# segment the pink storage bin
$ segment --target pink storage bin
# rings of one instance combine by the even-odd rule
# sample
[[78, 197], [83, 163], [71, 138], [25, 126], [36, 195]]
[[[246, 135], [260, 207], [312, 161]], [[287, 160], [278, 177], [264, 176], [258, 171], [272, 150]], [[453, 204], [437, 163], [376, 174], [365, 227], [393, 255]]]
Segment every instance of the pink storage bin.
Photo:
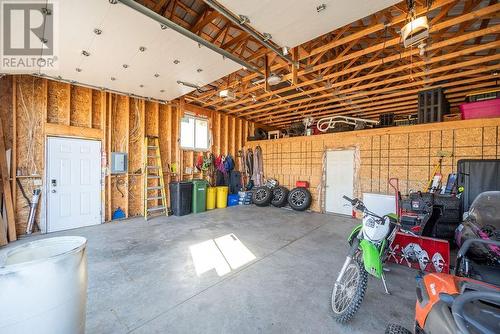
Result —
[[500, 99], [494, 99], [490, 100], [461, 104], [459, 107], [461, 113], [462, 119], [467, 119], [490, 118], [495, 118], [500, 117]]

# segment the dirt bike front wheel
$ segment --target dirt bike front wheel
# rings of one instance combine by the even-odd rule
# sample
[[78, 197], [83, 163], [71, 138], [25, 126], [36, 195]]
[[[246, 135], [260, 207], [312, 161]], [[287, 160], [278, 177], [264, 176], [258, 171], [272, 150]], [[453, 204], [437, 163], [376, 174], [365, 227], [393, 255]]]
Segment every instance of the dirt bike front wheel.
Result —
[[361, 305], [367, 287], [368, 275], [364, 268], [363, 264], [357, 260], [353, 260], [347, 267], [345, 273], [339, 282], [336, 282], [333, 288], [331, 299], [331, 307], [333, 312], [333, 316], [336, 321], [340, 323], [345, 323], [351, 320]]

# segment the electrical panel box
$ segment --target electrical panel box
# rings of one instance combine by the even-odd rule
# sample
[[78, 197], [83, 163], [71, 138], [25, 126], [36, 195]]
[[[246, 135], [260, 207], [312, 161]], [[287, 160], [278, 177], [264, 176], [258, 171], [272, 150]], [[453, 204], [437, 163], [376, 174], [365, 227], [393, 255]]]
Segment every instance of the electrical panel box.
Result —
[[128, 154], [124, 152], [111, 152], [111, 173], [114, 174], [122, 174], [127, 173], [128, 169]]

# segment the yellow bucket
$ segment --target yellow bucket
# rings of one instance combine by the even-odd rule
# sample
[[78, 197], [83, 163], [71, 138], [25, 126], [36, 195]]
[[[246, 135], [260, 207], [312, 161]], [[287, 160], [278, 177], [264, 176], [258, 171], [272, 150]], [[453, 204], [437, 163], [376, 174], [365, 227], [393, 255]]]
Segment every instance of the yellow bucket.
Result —
[[216, 187], [217, 194], [216, 196], [217, 198], [216, 203], [216, 207], [219, 208], [226, 208], [227, 206], [228, 187], [226, 186], [220, 186]]
[[206, 209], [209, 210], [215, 209], [216, 201], [216, 188], [214, 187], [208, 187], [207, 190]]

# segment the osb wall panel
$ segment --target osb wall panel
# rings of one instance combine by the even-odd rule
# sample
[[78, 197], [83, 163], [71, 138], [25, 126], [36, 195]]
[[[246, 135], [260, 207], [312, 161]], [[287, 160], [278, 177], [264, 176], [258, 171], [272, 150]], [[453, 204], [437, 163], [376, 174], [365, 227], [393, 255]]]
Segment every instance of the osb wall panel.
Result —
[[[13, 122], [12, 116], [16, 110], [17, 167], [24, 174], [18, 178], [28, 195], [36, 188], [34, 180], [44, 178], [45, 123], [103, 130], [103, 149], [108, 163], [110, 159], [112, 151], [129, 152], [129, 173], [117, 176], [107, 174], [105, 181], [105, 220], [110, 220], [113, 211], [120, 207], [130, 216], [143, 214], [143, 163], [142, 147], [145, 134], [159, 136], [165, 183], [168, 191], [168, 182], [179, 180], [183, 175], [170, 173], [169, 166], [173, 163], [177, 164], [179, 171], [183, 163], [194, 165], [195, 156], [193, 152], [182, 152], [179, 146], [179, 122], [184, 112], [176, 101], [174, 105], [161, 105], [157, 103], [104, 92], [30, 76], [5, 76], [0, 79], [0, 116], [3, 122], [7, 149], [12, 146]], [[203, 114], [209, 119], [212, 130], [212, 151], [216, 154], [236, 154], [246, 140], [247, 136], [253, 134], [254, 123], [249, 122], [204, 109]], [[16, 197], [17, 234], [24, 234], [29, 209], [17, 186], [14, 190]], [[40, 224], [40, 206], [35, 223]], [[79, 128], [74, 131], [80, 138], [83, 132]], [[17, 88], [13, 91], [14, 81]], [[192, 106], [184, 105], [188, 110]], [[15, 95], [16, 103], [12, 102]]]
[[[172, 180], [176, 180], [175, 175], [171, 175], [170, 170], [170, 164], [172, 160], [173, 153], [175, 144], [175, 139], [172, 135], [173, 127], [173, 114], [177, 112], [177, 108], [172, 108], [171, 106], [163, 105], [159, 105], [159, 140], [163, 171], [164, 184], [167, 186]], [[169, 197], [169, 193], [167, 189], [167, 197]]]
[[70, 125], [70, 104], [71, 88], [70, 84], [66, 83], [62, 83], [54, 81], [48, 81], [47, 93], [48, 97], [47, 114], [47, 122], [59, 124]]
[[[28, 196], [32, 193], [33, 189], [38, 188], [34, 183], [35, 178], [39, 178], [43, 175], [44, 163], [44, 139], [43, 137], [47, 106], [47, 81], [43, 79], [34, 77], [24, 76], [17, 79], [16, 90], [16, 107], [17, 115], [16, 119], [17, 133], [16, 137], [17, 145], [17, 167], [21, 172], [23, 176], [19, 180]], [[16, 194], [16, 229], [18, 234], [24, 233], [29, 212], [29, 207], [19, 190]], [[40, 211], [38, 211], [37, 222], [39, 222]]]
[[413, 190], [421, 190], [425, 189], [436, 165], [439, 161], [440, 151], [451, 155], [443, 158], [441, 172], [446, 180], [449, 173], [455, 172], [458, 159], [500, 159], [500, 119], [480, 120], [460, 121], [416, 126], [369, 130], [312, 136], [253, 142], [248, 142], [247, 146], [253, 148], [260, 144], [263, 152], [265, 178], [276, 178], [282, 185], [293, 189], [297, 180], [309, 181], [313, 199], [312, 210], [321, 212], [320, 201], [324, 151], [331, 149], [357, 148], [360, 158], [360, 166], [356, 180], [356, 196], [361, 196], [363, 192], [386, 193], [393, 192], [387, 182], [389, 178], [395, 177], [400, 180], [400, 187], [403, 194]]
[[70, 125], [75, 126], [88, 128], [92, 128], [92, 90], [89, 88], [77, 86], [71, 86], [70, 119]]
[[158, 136], [158, 132], [159, 128], [158, 124], [159, 112], [159, 105], [156, 103], [148, 101], [146, 101], [146, 135], [151, 136]]
[[129, 142], [128, 146], [129, 158], [128, 196], [128, 210], [129, 216], [135, 216], [142, 215], [144, 206], [143, 201], [143, 176], [144, 168], [143, 157], [144, 153], [143, 148], [144, 144], [145, 124], [145, 101], [135, 98], [131, 98], [129, 104], [129, 133], [128, 138]]
[[17, 164], [18, 168], [22, 168], [25, 175], [42, 175], [44, 160], [44, 148], [43, 137], [47, 106], [47, 81], [43, 79], [29, 76], [18, 77], [17, 84]]
[[92, 93], [92, 113], [91, 117], [92, 121], [92, 128], [99, 129], [103, 129], [104, 113], [105, 104], [104, 101], [104, 92], [93, 90]]
[[[145, 134], [159, 136], [165, 183], [168, 191], [168, 182], [180, 180], [181, 174], [170, 174], [169, 167], [174, 162], [180, 169], [183, 162], [194, 165], [195, 154], [191, 152], [182, 152], [179, 145], [180, 132], [179, 123], [184, 112], [176, 100], [173, 105], [161, 105], [157, 103], [53, 81], [31, 76], [5, 76], [0, 79], [0, 116], [3, 122], [7, 149], [12, 146], [13, 127], [12, 110], [16, 109], [17, 168], [24, 174], [18, 178], [28, 195], [36, 188], [34, 181], [44, 175], [45, 123], [69, 126], [78, 137], [85, 137], [80, 128], [102, 129], [103, 150], [108, 163], [112, 151], [125, 152], [129, 153], [129, 173], [117, 176], [106, 174], [105, 183], [105, 219], [110, 220], [113, 212], [120, 206], [129, 216], [143, 215], [143, 160], [142, 147]], [[219, 154], [237, 153], [249, 134], [253, 133], [254, 123], [239, 120], [229, 116], [186, 104], [185, 108], [199, 109], [208, 118], [212, 128], [212, 152]], [[19, 234], [24, 233], [29, 209], [17, 186], [16, 191], [16, 208], [17, 230]], [[40, 224], [40, 207], [35, 223]], [[18, 89], [13, 92], [14, 80]], [[13, 95], [17, 102], [13, 106]]]
[[13, 116], [12, 95], [12, 76], [5, 76], [0, 78], [0, 115], [2, 122], [5, 139], [5, 143], [6, 149], [12, 148], [12, 114]]
[[[130, 100], [128, 97], [118, 95], [112, 97], [111, 123], [117, 125], [112, 127], [111, 146], [113, 152], [128, 152], [129, 128], [129, 104]], [[112, 211], [114, 211], [118, 208], [121, 208], [128, 215], [128, 175], [112, 175], [112, 190], [111, 203]]]

